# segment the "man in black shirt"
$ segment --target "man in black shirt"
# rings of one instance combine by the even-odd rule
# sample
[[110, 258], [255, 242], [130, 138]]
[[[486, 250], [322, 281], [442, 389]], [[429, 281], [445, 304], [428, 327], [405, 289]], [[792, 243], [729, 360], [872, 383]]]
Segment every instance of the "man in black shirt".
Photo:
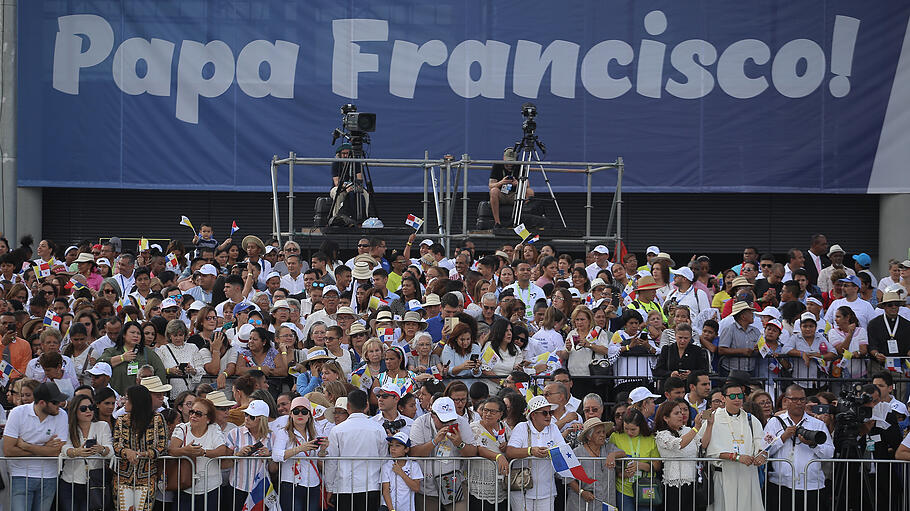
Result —
[[[867, 329], [869, 354], [873, 358], [869, 366], [869, 372], [874, 373], [885, 369], [886, 357], [905, 357], [910, 356], [910, 322], [899, 315], [900, 307], [905, 303], [900, 293], [894, 292], [885, 292], [878, 306], [884, 309], [884, 314], [876, 317], [869, 321]], [[896, 395], [904, 395], [902, 387]]]
[[[501, 228], [501, 222], [499, 210], [500, 204], [513, 204], [516, 198], [519, 181], [520, 165], [506, 164], [493, 164], [489, 181], [489, 190], [490, 204], [495, 224], [494, 228]], [[515, 160], [515, 152], [513, 148], [509, 147], [504, 150], [503, 156], [503, 160]], [[527, 189], [526, 198], [530, 199], [534, 194], [533, 190], [529, 187]]]
[[[332, 217], [342, 211], [354, 218], [356, 209], [353, 204], [346, 204], [347, 193], [359, 191], [363, 192], [363, 176], [360, 163], [352, 163], [332, 162], [332, 187], [329, 194], [333, 202]], [[335, 154], [335, 158], [352, 158], [352, 146], [348, 143], [342, 143]], [[364, 212], [369, 212], [369, 193], [355, 193], [351, 196], [359, 198], [361, 194], [364, 202]], [[346, 165], [351, 165], [353, 171], [344, 172]], [[339, 189], [339, 183], [342, 178], [346, 180]], [[336, 198], [340, 193], [340, 197]]]

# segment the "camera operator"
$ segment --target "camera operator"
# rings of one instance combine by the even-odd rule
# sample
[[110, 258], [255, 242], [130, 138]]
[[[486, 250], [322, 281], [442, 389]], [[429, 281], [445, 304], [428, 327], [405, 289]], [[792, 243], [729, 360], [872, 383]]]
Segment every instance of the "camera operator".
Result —
[[[336, 216], [342, 209], [351, 216], [356, 209], [353, 204], [347, 204], [346, 200], [349, 193], [362, 191], [363, 176], [361, 163], [353, 163], [349, 164], [341, 162], [332, 162], [332, 187], [329, 193], [333, 203], [332, 217]], [[352, 158], [353, 146], [349, 143], [342, 143], [337, 150], [335, 156], [337, 158]], [[364, 211], [369, 211], [369, 193], [356, 194], [356, 192], [353, 196], [359, 200], [358, 195], [362, 195], [365, 205]], [[344, 172], [346, 165], [352, 165], [354, 182], [348, 181], [344, 183], [340, 183], [342, 176], [351, 180], [352, 172]], [[340, 197], [336, 198], [340, 193]]]
[[[867, 384], [862, 387], [862, 393], [872, 397], [871, 402], [866, 405], [872, 408], [871, 417], [865, 420], [859, 431], [863, 437], [860, 442], [860, 447], [865, 446], [866, 454], [877, 460], [894, 460], [896, 452], [902, 440], [902, 433], [899, 426], [899, 415], [888, 402], [882, 401], [882, 394], [880, 388], [874, 384]], [[902, 485], [898, 472], [893, 464], [871, 464], [865, 465], [874, 481], [873, 491], [875, 500], [870, 509], [900, 509]]]
[[818, 511], [820, 502], [819, 493], [826, 485], [821, 463], [808, 463], [814, 459], [828, 459], [834, 455], [834, 443], [823, 422], [806, 414], [806, 392], [801, 386], [793, 384], [787, 387], [783, 399], [784, 414], [773, 416], [768, 422], [764, 430], [768, 456], [774, 458], [784, 458], [790, 460], [792, 464], [780, 462], [774, 462], [768, 476], [768, 488], [767, 511], [791, 511], [792, 492], [797, 491], [795, 510]]
[[[500, 204], [513, 204], [516, 200], [519, 182], [520, 165], [508, 164], [493, 164], [489, 180], [489, 190], [490, 204], [495, 225], [494, 228], [499, 228], [501, 223], [499, 208]], [[503, 160], [509, 160], [514, 161], [516, 158], [514, 149], [510, 147], [504, 150], [503, 155]], [[526, 198], [530, 199], [534, 194], [533, 190], [528, 186], [526, 193]]]
[[388, 435], [391, 436], [400, 430], [410, 437], [410, 430], [414, 420], [400, 413], [397, 406], [401, 396], [401, 388], [394, 383], [394, 381], [387, 380], [385, 384], [380, 388], [374, 390], [378, 396], [378, 404], [379, 412], [372, 419], [382, 424]]

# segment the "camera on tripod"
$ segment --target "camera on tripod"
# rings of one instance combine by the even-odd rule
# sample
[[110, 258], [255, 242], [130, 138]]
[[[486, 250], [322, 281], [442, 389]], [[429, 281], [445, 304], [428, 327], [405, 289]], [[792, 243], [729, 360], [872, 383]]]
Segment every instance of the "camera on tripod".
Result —
[[847, 387], [843, 389], [837, 403], [835, 419], [839, 422], [861, 424], [872, 417], [872, 407], [864, 406], [869, 404], [873, 401], [873, 397], [868, 394], [863, 392], [861, 384], [857, 383], [855, 385]]
[[346, 104], [341, 107], [342, 115], [342, 124], [344, 129], [353, 132], [374, 132], [376, 128], [376, 113], [357, 112], [356, 106], [352, 104]]
[[387, 420], [383, 421], [383, 427], [390, 435], [395, 433], [401, 429], [406, 425], [406, 421], [403, 419], [397, 419], [393, 421]]
[[532, 103], [529, 102], [522, 105], [521, 110], [521, 114], [525, 119], [522, 125], [522, 130], [526, 133], [533, 133], [536, 129], [536, 121], [534, 120], [537, 114], [537, 107]]

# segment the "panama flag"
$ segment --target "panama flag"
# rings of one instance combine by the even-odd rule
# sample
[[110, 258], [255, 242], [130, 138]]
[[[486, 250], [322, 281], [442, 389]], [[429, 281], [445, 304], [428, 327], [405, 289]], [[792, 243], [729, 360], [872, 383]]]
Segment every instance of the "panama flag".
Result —
[[567, 444], [563, 443], [549, 450], [554, 469], [560, 475], [564, 477], [571, 477], [588, 484], [592, 484], [596, 481], [590, 478], [586, 473], [572, 450]]
[[419, 231], [424, 222], [424, 220], [412, 214], [408, 214], [405, 223], [409, 226], [414, 227], [415, 231]]
[[385, 343], [390, 344], [394, 342], [395, 338], [395, 332], [394, 328], [384, 328], [379, 330], [380, 336], [380, 340]]
[[43, 324], [50, 327], [54, 328], [59, 329], [61, 324], [62, 318], [58, 315], [52, 310], [48, 310], [43, 320]]
[[9, 382], [11, 374], [15, 369], [11, 364], [5, 361], [0, 360], [0, 384], [5, 385]]
[[166, 257], [166, 261], [168, 266], [172, 268], [176, 268], [179, 266], [179, 262], [177, 256], [172, 253], [168, 253]]
[[179, 223], [181, 225], [188, 227], [193, 230], [194, 234], [195, 233], [195, 229], [187, 216], [181, 216], [181, 219]]
[[51, 268], [50, 264], [46, 262], [39, 263], [41, 264], [34, 265], [34, 269], [36, 274], [38, 278], [43, 278], [51, 276]]
[[230, 236], [233, 236], [236, 231], [240, 229], [239, 228], [236, 223], [236, 221], [232, 221], [232, 224], [230, 232]]
[[438, 369], [437, 365], [433, 364], [435, 365], [431, 365], [431, 367], [426, 370], [426, 372], [432, 374], [432, 376], [438, 380], [443, 380], [443, 376], [439, 369]]
[[253, 482], [253, 488], [249, 493], [241, 511], [262, 511], [267, 510], [280, 511], [278, 497], [270, 480], [260, 470], [257, 474]]

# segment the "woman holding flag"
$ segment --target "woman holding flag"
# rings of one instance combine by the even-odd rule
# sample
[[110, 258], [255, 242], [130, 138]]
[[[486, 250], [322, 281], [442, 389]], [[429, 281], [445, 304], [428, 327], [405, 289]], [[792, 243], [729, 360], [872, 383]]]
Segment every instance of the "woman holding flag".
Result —
[[[613, 444], [608, 442], [608, 438], [614, 427], [614, 423], [602, 421], [595, 417], [585, 421], [579, 439], [579, 444], [573, 452], [580, 458], [599, 458], [593, 459], [579, 460], [586, 473], [590, 474], [596, 481], [592, 484], [572, 480], [568, 482], [566, 509], [570, 511], [593, 511], [603, 509], [603, 502], [612, 506], [616, 505], [615, 482], [615, 475], [616, 459], [622, 452]], [[667, 511], [683, 511], [668, 508]]]
[[[496, 385], [503, 377], [507, 376], [514, 370], [520, 370], [525, 363], [522, 350], [513, 341], [512, 324], [506, 319], [497, 319], [492, 324], [487, 342], [484, 346], [481, 358], [483, 369], [494, 376], [491, 380]], [[491, 391], [499, 390], [491, 388]]]
[[[569, 332], [565, 342], [565, 348], [568, 353], [567, 369], [572, 377], [579, 376], [591, 376], [591, 364], [598, 364], [598, 367], [609, 367], [619, 355], [619, 345], [610, 344], [610, 332], [595, 325], [593, 313], [584, 305], [579, 305], [572, 312], [571, 319], [574, 329]], [[584, 395], [593, 390], [595, 382], [588, 380], [574, 381], [574, 389], [578, 395]]]
[[551, 415], [556, 406], [542, 396], [536, 396], [528, 402], [527, 414], [528, 420], [519, 424], [512, 432], [506, 448], [506, 456], [512, 460], [529, 459], [523, 462], [512, 462], [512, 472], [525, 468], [529, 469], [530, 476], [534, 486], [525, 490], [509, 492], [510, 510], [515, 511], [553, 511], [557, 493], [555, 478], [558, 465], [560, 474], [570, 477], [578, 477], [585, 482], [592, 483], [583, 470], [562, 436]]

